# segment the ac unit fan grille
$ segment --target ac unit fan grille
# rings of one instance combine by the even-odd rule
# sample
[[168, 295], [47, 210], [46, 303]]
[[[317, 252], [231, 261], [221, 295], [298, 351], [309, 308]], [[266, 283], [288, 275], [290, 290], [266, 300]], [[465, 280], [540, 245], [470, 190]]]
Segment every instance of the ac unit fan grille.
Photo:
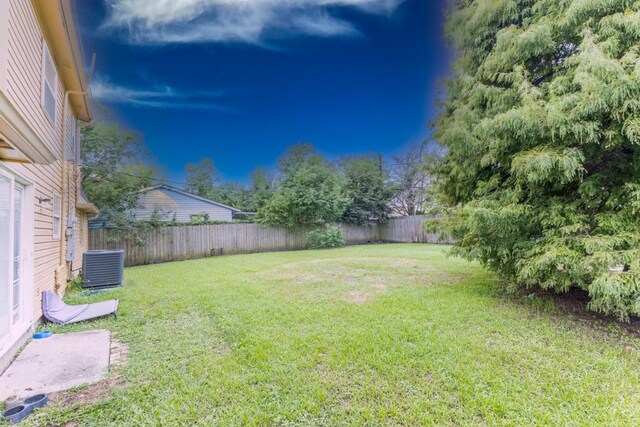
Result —
[[88, 251], [83, 254], [83, 288], [104, 288], [120, 286], [123, 282], [124, 254], [123, 250]]

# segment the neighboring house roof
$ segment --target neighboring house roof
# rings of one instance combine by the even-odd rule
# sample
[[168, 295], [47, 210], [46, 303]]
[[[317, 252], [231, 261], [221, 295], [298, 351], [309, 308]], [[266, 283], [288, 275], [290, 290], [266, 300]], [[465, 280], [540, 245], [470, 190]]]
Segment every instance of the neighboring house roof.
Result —
[[240, 212], [240, 210], [224, 204], [207, 199], [177, 188], [164, 184], [161, 184], [145, 188], [135, 192], [134, 194], [145, 193], [153, 190], [164, 189], [171, 191], [176, 192], [203, 202], [228, 209], [234, 212]]

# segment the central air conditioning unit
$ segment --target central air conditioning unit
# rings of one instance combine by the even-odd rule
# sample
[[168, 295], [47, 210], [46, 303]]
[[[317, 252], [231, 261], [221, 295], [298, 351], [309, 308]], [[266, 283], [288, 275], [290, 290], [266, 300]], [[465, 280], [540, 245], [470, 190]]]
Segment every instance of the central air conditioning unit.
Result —
[[82, 270], [83, 278], [83, 288], [94, 289], [102, 289], [116, 287], [123, 284], [124, 256], [124, 250], [90, 250], [83, 253], [83, 266]]

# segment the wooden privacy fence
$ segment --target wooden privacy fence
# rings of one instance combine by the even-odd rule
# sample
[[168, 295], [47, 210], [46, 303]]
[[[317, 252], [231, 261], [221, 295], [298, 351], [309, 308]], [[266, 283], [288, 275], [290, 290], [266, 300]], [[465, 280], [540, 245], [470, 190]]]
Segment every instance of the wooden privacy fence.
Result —
[[[208, 257], [220, 254], [231, 254], [295, 250], [304, 249], [307, 244], [306, 235], [312, 228], [290, 229], [282, 227], [268, 227], [256, 224], [220, 224], [212, 225], [172, 226], [149, 230], [144, 239], [144, 244], [138, 245], [131, 241], [118, 237], [118, 231], [106, 228], [89, 230], [89, 249], [125, 249], [125, 266], [131, 266]], [[438, 243], [438, 236], [424, 232], [422, 224], [429, 217], [423, 216], [395, 218], [384, 224], [373, 223], [361, 226], [348, 224], [335, 224], [343, 229], [345, 241], [348, 245], [363, 244], [381, 241], [390, 242], [405, 242]]]
[[379, 240], [385, 242], [408, 243], [441, 243], [439, 234], [426, 233], [424, 229], [424, 221], [433, 217], [427, 216], [409, 216], [392, 219], [386, 223], [378, 225], [379, 229]]

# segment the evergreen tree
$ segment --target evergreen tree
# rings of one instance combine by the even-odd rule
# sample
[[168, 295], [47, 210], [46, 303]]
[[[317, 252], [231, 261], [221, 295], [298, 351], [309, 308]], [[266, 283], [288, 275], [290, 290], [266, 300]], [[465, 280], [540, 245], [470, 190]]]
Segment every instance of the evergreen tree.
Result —
[[[436, 124], [435, 137], [447, 152], [435, 170], [442, 199], [452, 208], [437, 228], [448, 230], [457, 241], [456, 252], [493, 268], [513, 285], [536, 286], [563, 292], [575, 285], [589, 292], [591, 309], [625, 318], [640, 314], [640, 56], [640, 1], [623, 0], [457, 0], [449, 16], [446, 32], [458, 54], [454, 76], [447, 84], [447, 96]], [[610, 266], [624, 264], [626, 272], [611, 273]]]

